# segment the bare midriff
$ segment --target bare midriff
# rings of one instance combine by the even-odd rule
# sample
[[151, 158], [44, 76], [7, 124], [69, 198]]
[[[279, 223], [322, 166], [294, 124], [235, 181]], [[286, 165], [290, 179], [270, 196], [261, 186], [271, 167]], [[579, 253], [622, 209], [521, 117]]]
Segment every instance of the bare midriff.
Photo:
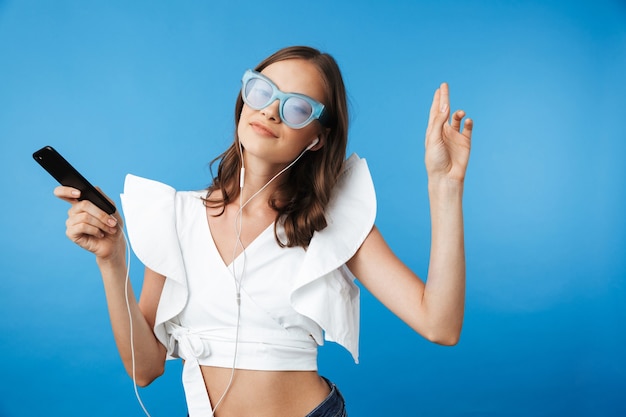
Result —
[[[215, 417], [304, 417], [325, 399], [330, 392], [330, 388], [324, 379], [315, 371], [268, 371], [246, 370], [236, 369], [233, 382], [227, 394], [215, 411]], [[232, 369], [206, 366], [202, 366], [201, 369], [213, 408], [223, 395], [231, 376]]]

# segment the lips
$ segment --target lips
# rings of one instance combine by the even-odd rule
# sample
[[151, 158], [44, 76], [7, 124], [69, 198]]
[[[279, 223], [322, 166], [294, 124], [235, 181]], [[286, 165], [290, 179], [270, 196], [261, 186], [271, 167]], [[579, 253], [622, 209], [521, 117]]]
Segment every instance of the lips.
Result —
[[257, 133], [263, 136], [271, 137], [276, 138], [278, 137], [272, 130], [261, 123], [259, 122], [251, 122], [250, 125], [256, 133]]

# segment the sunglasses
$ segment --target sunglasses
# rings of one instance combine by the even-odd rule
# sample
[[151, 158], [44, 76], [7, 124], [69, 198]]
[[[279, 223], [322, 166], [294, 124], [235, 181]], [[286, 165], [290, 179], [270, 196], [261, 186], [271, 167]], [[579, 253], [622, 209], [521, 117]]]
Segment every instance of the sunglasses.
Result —
[[267, 107], [275, 101], [279, 99], [279, 112], [281, 120], [289, 127], [296, 129], [303, 128], [314, 120], [319, 120], [321, 125], [327, 127], [327, 116], [324, 105], [305, 95], [296, 93], [285, 93], [278, 89], [276, 85], [268, 78], [256, 71], [248, 70], [244, 74], [242, 80], [242, 97], [244, 102], [250, 107], [256, 110], [260, 110]]

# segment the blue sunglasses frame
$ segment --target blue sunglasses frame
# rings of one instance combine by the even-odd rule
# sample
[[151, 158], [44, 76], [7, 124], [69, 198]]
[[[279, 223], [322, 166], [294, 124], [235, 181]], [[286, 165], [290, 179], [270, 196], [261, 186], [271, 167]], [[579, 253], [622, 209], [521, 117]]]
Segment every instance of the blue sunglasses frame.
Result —
[[[282, 122], [288, 126], [296, 129], [303, 128], [314, 120], [318, 120], [322, 126], [327, 127], [327, 113], [323, 104], [303, 94], [295, 93], [286, 93], [280, 90], [269, 78], [254, 70], [249, 69], [243, 74], [242, 81], [241, 95], [245, 104], [256, 110], [260, 110], [267, 107], [277, 100], [279, 100], [279, 112]], [[311, 105], [312, 110], [311, 114], [304, 122], [297, 124], [290, 123], [284, 118], [283, 109], [287, 100], [294, 97], [300, 98]], [[260, 107], [253, 105], [247, 101], [245, 89], [248, 82], [254, 79], [259, 79], [268, 83], [272, 89], [272, 94], [265, 105]]]

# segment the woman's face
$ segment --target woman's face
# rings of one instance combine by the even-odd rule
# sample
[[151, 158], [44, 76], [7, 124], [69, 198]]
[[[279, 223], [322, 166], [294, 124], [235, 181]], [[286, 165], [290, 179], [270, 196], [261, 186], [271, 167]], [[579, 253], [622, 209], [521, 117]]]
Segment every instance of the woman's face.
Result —
[[[238, 135], [244, 150], [247, 159], [253, 157], [262, 159], [271, 164], [285, 165], [297, 158], [299, 154], [319, 137], [319, 142], [309, 151], [315, 151], [323, 146], [325, 139], [321, 133], [323, 129], [316, 120], [299, 129], [291, 128], [282, 122], [279, 111], [279, 99], [261, 110], [255, 110], [244, 104], [238, 126]], [[308, 61], [300, 59], [290, 59], [273, 63], [263, 70], [262, 74], [269, 78], [281, 91], [288, 93], [298, 93], [306, 95], [321, 103], [325, 101], [323, 80], [316, 67]]]

